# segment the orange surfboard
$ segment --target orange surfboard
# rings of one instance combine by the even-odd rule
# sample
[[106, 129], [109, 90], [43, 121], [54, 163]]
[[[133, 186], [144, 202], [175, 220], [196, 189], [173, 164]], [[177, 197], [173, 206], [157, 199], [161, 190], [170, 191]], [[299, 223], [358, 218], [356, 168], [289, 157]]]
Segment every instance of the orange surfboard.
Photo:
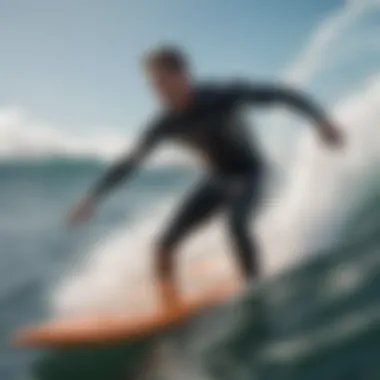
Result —
[[[38, 325], [33, 325], [22, 328], [11, 337], [12, 343], [22, 346], [58, 346], [107, 343], [114, 341], [125, 341], [146, 336], [161, 331], [182, 321], [203, 309], [226, 299], [238, 291], [242, 284], [238, 277], [230, 274], [216, 277], [216, 281], [209, 281], [210, 262], [206, 266], [202, 265], [201, 272], [194, 281], [198, 286], [189, 286], [181, 291], [181, 307], [175, 310], [165, 309], [155, 298], [155, 302], [150, 301], [142, 302], [138, 305], [134, 304], [121, 313], [65, 317], [54, 319]], [[140, 289], [136, 289], [140, 291], [140, 301], [146, 293]], [[207, 282], [202, 284], [206, 277]], [[134, 295], [138, 293], [135, 288]]]

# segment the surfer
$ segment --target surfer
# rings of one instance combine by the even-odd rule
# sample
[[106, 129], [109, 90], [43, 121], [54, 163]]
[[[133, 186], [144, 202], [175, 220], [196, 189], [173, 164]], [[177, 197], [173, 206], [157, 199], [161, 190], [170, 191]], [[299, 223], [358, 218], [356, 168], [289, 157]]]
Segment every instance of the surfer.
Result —
[[175, 288], [174, 258], [177, 247], [191, 232], [219, 210], [227, 212], [230, 232], [236, 258], [242, 274], [246, 279], [255, 279], [261, 274], [257, 244], [249, 229], [249, 220], [255, 215], [260, 199], [260, 188], [264, 170], [260, 152], [247, 130], [246, 125], [240, 117], [240, 112], [245, 105], [256, 106], [283, 104], [293, 108], [311, 118], [318, 126], [317, 130], [324, 143], [337, 147], [342, 141], [341, 133], [327, 117], [323, 111], [304, 95], [291, 88], [274, 84], [255, 83], [244, 80], [236, 80], [224, 83], [197, 83], [193, 77], [189, 63], [182, 51], [176, 47], [167, 46], [153, 50], [144, 58], [143, 65], [148, 78], [162, 105], [162, 110], [149, 124], [132, 151], [114, 164], [73, 209], [69, 216], [69, 222], [74, 224], [89, 218], [98, 204], [107, 193], [136, 170], [141, 162], [160, 143], [170, 140], [189, 146], [202, 158], [207, 168], [206, 173], [182, 205], [156, 245], [156, 264], [155, 269], [161, 294], [164, 300], [173, 308], [177, 304], [178, 300]]

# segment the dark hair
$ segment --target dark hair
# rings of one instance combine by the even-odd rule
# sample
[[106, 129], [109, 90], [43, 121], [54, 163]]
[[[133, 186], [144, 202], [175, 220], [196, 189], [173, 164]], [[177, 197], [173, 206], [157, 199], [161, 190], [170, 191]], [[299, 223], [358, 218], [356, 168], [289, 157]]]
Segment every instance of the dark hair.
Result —
[[189, 67], [188, 61], [185, 55], [182, 50], [177, 47], [168, 45], [166, 46], [162, 46], [153, 50], [149, 51], [147, 55], [143, 58], [146, 65], [150, 66], [154, 66], [161, 67], [168, 70], [173, 71], [181, 72], [182, 71], [188, 71]]

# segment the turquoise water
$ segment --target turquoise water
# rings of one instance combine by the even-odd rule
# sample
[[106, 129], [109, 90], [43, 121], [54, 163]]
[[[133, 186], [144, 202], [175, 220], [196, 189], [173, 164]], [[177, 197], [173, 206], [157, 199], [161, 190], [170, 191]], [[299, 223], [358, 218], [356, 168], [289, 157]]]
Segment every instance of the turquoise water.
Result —
[[224, 379], [322, 379], [353, 380], [380, 379], [379, 351], [380, 347], [380, 213], [378, 209], [380, 195], [376, 190], [369, 192], [359, 209], [346, 220], [338, 239], [333, 245], [271, 278], [237, 298], [204, 312], [180, 326], [163, 334], [138, 341], [94, 348], [82, 347], [60, 350], [24, 350], [11, 348], [6, 340], [10, 331], [25, 323], [45, 317], [51, 312], [45, 295], [67, 269], [76, 265], [76, 255], [95, 240], [105, 237], [119, 225], [135, 223], [140, 208], [176, 193], [190, 182], [193, 176], [190, 171], [178, 168], [147, 170], [135, 179], [126, 193], [120, 190], [105, 204], [101, 211], [90, 224], [72, 232], [63, 226], [63, 218], [68, 208], [99, 173], [100, 165], [92, 162], [57, 162], [3, 164], [0, 168], [0, 249], [0, 327], [1, 331], [0, 352], [0, 379], [21, 380], [30, 378], [43, 380], [86, 379], [112, 380], [133, 378], [136, 374], [148, 379], [159, 378]]

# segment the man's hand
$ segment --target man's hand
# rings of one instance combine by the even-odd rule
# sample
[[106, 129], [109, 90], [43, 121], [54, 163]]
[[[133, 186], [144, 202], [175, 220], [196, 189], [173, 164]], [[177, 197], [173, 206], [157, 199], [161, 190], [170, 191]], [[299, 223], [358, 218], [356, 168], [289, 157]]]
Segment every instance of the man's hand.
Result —
[[69, 213], [67, 220], [67, 224], [70, 226], [74, 226], [89, 219], [92, 215], [94, 211], [95, 207], [95, 203], [91, 197], [86, 197], [73, 207]]
[[327, 122], [320, 126], [319, 131], [320, 136], [324, 143], [325, 143], [329, 146], [334, 147], [341, 147], [344, 143], [344, 137], [340, 130], [335, 126], [334, 125]]

